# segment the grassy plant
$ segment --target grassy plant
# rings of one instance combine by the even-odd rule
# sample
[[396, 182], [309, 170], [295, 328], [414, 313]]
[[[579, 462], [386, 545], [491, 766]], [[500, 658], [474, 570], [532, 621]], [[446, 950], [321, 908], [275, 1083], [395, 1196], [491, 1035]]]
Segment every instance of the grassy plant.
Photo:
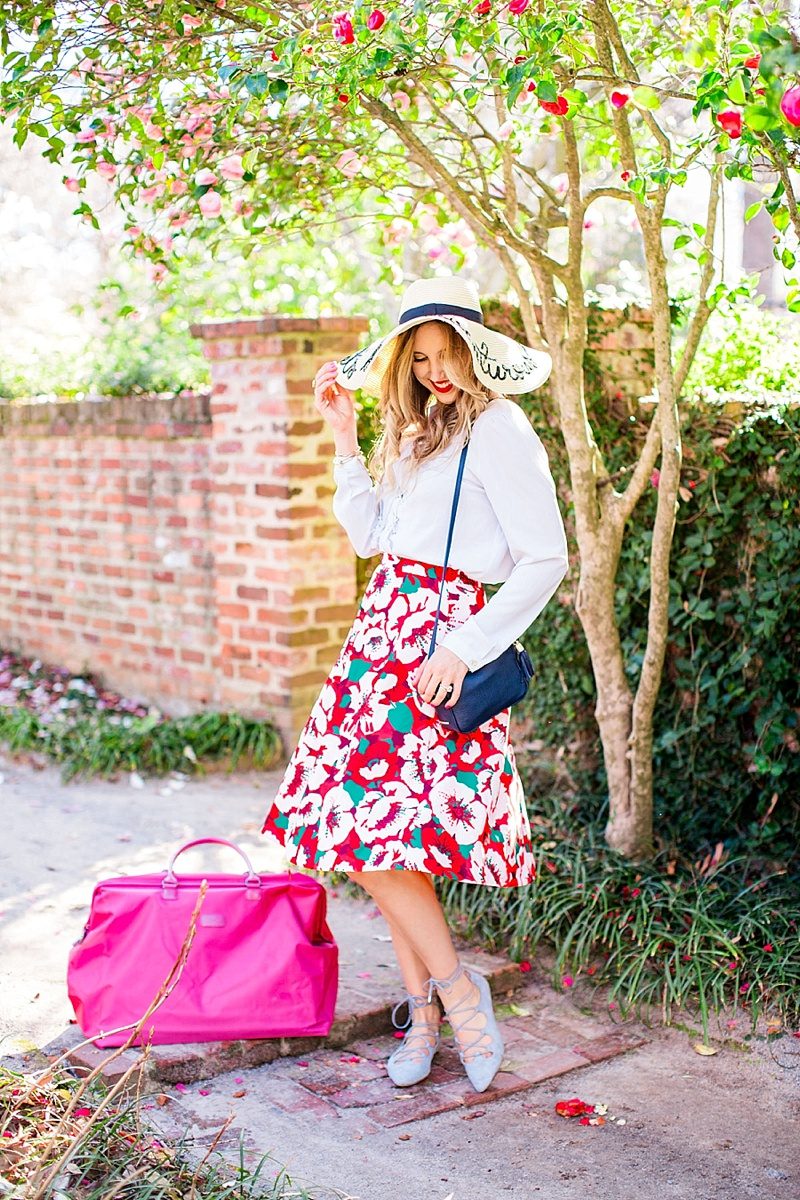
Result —
[[135, 770], [152, 775], [178, 770], [203, 772], [202, 762], [225, 760], [233, 770], [241, 763], [257, 769], [271, 768], [281, 756], [282, 746], [278, 732], [270, 723], [246, 718], [237, 713], [201, 713], [179, 718], [167, 717], [156, 708], [127, 699], [107, 689], [89, 671], [79, 677], [63, 669], [0, 650], [0, 738], [12, 751], [37, 750], [61, 765], [64, 781], [79, 775], [109, 775], [118, 770]]
[[[586, 823], [558, 793], [528, 799], [537, 876], [529, 887], [502, 889], [437, 877], [436, 888], [451, 927], [462, 937], [521, 962], [543, 949], [554, 986], [590, 985], [613, 1016], [635, 1014], [643, 1020], [678, 1024], [685, 1015], [700, 1023], [707, 1040], [713, 1018], [723, 1031], [725, 1020], [745, 1020], [754, 1032], [761, 1018], [766, 1018], [773, 1034], [800, 1023], [800, 877], [782, 867], [765, 873], [757, 855], [727, 855], [722, 844], [696, 860], [661, 853], [651, 862], [635, 865], [608, 848], [603, 839], [602, 822]], [[343, 873], [333, 877], [346, 893], [363, 897], [363, 890]], [[525, 786], [528, 797], [537, 795], [533, 787]]]
[[797, 882], [782, 872], [747, 880], [748, 859], [709, 856], [695, 863], [660, 858], [645, 865], [633, 865], [604, 846], [599, 828], [563, 829], [537, 817], [534, 825], [537, 880], [528, 888], [501, 891], [442, 879], [438, 889], [445, 910], [466, 937], [477, 938], [491, 949], [504, 948], [515, 961], [529, 957], [541, 943], [554, 947], [553, 981], [583, 978], [608, 987], [607, 999], [624, 1014], [632, 1011], [647, 1020], [656, 1015], [667, 1023], [679, 1011], [695, 1011], [707, 1038], [711, 1016], [741, 1012], [755, 1025], [762, 1014], [778, 1014], [786, 1023], [800, 1020], [800, 891]]

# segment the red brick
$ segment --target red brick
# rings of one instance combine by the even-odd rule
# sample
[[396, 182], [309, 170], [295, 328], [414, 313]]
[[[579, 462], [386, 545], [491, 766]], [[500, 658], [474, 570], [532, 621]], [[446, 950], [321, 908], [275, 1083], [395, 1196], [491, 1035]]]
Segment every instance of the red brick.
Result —
[[339, 1108], [365, 1108], [390, 1101], [395, 1089], [388, 1075], [384, 1073], [383, 1077], [341, 1089], [328, 1095], [329, 1102]]
[[335, 1109], [318, 1095], [314, 1094], [300, 1084], [288, 1079], [270, 1079], [266, 1094], [269, 1102], [286, 1112], [311, 1113], [322, 1115], [335, 1115]]
[[599, 1062], [640, 1046], [646, 1044], [647, 1038], [631, 1032], [616, 1032], [600, 1038], [593, 1039], [579, 1043], [572, 1047], [573, 1052], [582, 1056], [592, 1063]]
[[393, 1127], [429, 1117], [464, 1106], [464, 1096], [471, 1085], [465, 1079], [464, 1083], [449, 1084], [438, 1087], [427, 1087], [423, 1084], [417, 1085], [415, 1090], [407, 1089], [408, 1095], [403, 1094], [399, 1099], [374, 1106], [368, 1110], [370, 1118], [385, 1127]]
[[518, 1062], [515, 1055], [508, 1055], [514, 1065], [514, 1070], [517, 1076], [526, 1080], [530, 1083], [536, 1083], [546, 1079], [551, 1078], [583, 1066], [589, 1065], [589, 1060], [582, 1055], [566, 1049], [559, 1049], [549, 1053], [533, 1056], [526, 1062]]

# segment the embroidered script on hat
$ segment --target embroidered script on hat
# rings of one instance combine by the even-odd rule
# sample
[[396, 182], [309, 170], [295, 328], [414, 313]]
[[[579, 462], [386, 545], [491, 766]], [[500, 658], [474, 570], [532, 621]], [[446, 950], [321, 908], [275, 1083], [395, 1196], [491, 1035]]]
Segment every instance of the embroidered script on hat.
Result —
[[350, 380], [354, 375], [366, 370], [381, 348], [380, 344], [372, 348], [367, 347], [342, 358], [339, 363], [340, 370]]
[[522, 362], [515, 365], [508, 365], [500, 362], [495, 356], [491, 354], [485, 341], [478, 342], [475, 338], [472, 330], [469, 326], [465, 326], [458, 318], [452, 318], [451, 322], [473, 346], [480, 368], [491, 378], [495, 380], [505, 380], [510, 379], [517, 380], [524, 379], [536, 365], [536, 360], [527, 347], [517, 343], [515, 348], [519, 351]]

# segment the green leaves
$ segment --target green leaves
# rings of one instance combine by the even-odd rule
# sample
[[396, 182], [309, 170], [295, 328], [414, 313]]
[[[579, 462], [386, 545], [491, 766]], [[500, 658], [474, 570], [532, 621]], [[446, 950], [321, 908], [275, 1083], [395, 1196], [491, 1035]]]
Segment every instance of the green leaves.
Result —
[[658, 95], [650, 86], [642, 85], [634, 88], [631, 94], [632, 101], [640, 107], [650, 110], [658, 108], [660, 104], [660, 100]]
[[269, 88], [270, 82], [269, 78], [266, 74], [260, 73], [245, 75], [244, 82], [247, 91], [253, 96], [259, 97], [264, 95]]

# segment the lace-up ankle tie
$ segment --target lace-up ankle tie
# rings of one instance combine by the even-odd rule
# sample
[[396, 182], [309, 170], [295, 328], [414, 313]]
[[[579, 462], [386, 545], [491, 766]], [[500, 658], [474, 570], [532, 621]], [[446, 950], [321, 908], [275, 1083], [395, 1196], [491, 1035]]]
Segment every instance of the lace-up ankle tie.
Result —
[[[429, 1074], [433, 1057], [439, 1045], [439, 1020], [427, 1020], [413, 1021], [413, 1011], [432, 1004], [432, 996], [409, 994], [394, 1005], [392, 1012], [392, 1024], [399, 1029], [407, 1029], [404, 1039], [387, 1061], [387, 1070], [392, 1081], [398, 1086], [407, 1086], [419, 1082]], [[405, 1022], [398, 1024], [397, 1013], [407, 1003], [408, 1015]]]
[[[504, 1043], [494, 1014], [489, 986], [485, 978], [465, 966], [460, 961], [450, 975], [441, 979], [431, 977], [428, 981], [428, 996], [432, 997], [434, 987], [445, 993], [464, 975], [474, 984], [478, 992], [477, 1003], [470, 1001], [466, 995], [450, 1005], [443, 999], [446, 1015], [457, 1042], [459, 1057], [471, 1082], [477, 1091], [485, 1091], [499, 1068], [504, 1052]], [[459, 1036], [462, 1032], [476, 1035], [467, 1045], [460, 1045]], [[469, 1024], [479, 1017], [483, 1019], [480, 1028]], [[479, 1048], [479, 1044], [488, 1038], [488, 1045]]]

